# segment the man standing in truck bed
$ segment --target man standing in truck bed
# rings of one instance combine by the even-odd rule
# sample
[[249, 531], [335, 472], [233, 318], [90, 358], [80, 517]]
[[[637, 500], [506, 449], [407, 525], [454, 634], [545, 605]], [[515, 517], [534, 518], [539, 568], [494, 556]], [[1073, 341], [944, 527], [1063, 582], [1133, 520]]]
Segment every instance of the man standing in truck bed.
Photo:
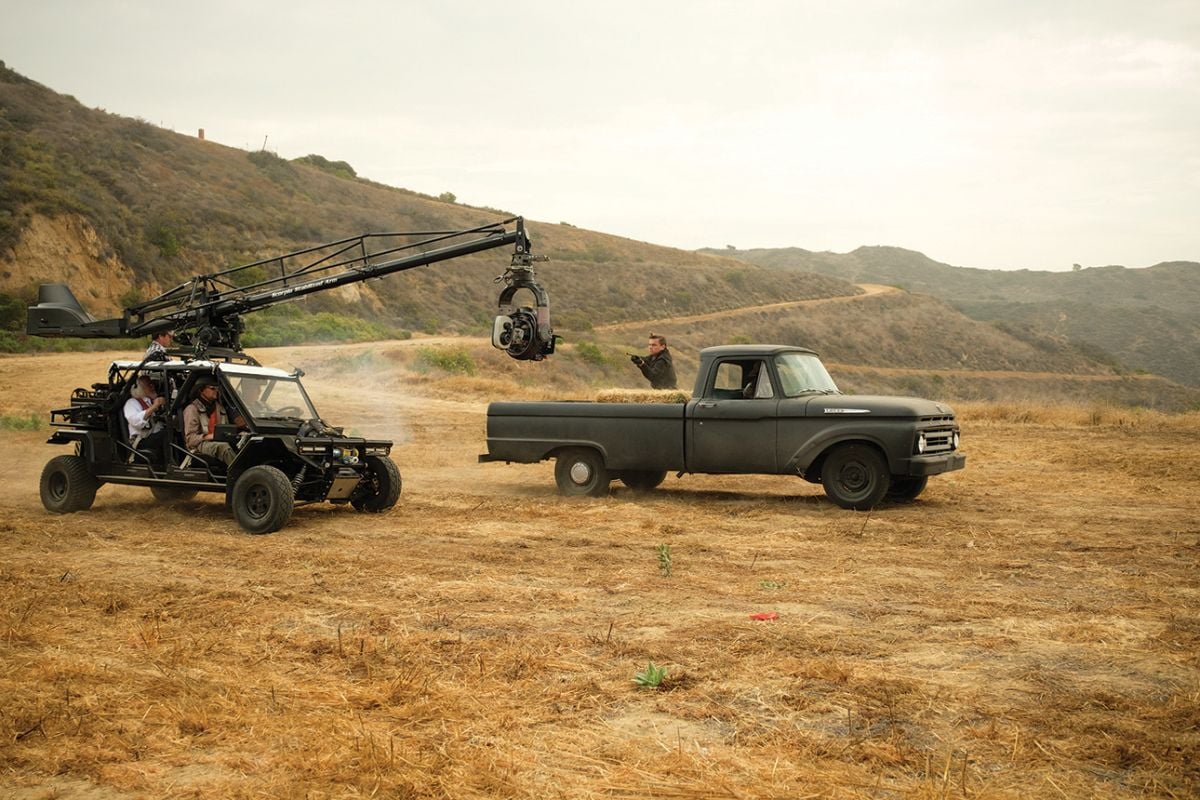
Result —
[[630, 357], [632, 361], [649, 381], [653, 389], [677, 389], [677, 381], [671, 355], [664, 337], [651, 333], [648, 340], [648, 348], [650, 355], [644, 358], [636, 355]]

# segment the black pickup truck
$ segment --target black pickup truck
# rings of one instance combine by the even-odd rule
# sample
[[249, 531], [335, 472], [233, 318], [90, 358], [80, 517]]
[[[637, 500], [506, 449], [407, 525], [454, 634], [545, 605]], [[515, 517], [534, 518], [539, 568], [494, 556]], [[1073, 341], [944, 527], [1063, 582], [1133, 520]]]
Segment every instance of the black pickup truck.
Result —
[[929, 476], [963, 468], [959, 429], [953, 411], [944, 404], [917, 398], [841, 394], [815, 352], [799, 347], [771, 345], [737, 345], [705, 348], [702, 352], [692, 400], [681, 403], [495, 402], [488, 405], [487, 452], [478, 460], [529, 463], [556, 458], [555, 478], [561, 495], [604, 496], [614, 478], [639, 491], [658, 487], [668, 472], [722, 474], [790, 474], [822, 485], [828, 498], [845, 509], [867, 510], [884, 500], [908, 501], [923, 492]]

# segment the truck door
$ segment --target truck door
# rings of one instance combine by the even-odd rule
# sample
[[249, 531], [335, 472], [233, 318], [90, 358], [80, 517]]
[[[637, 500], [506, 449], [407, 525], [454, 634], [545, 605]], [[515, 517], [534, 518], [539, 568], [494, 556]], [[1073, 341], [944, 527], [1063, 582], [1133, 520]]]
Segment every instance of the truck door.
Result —
[[713, 378], [702, 396], [689, 405], [687, 461], [689, 471], [719, 473], [773, 473], [777, 471], [776, 447], [778, 394], [764, 360], [741, 358], [718, 362], [712, 371]]

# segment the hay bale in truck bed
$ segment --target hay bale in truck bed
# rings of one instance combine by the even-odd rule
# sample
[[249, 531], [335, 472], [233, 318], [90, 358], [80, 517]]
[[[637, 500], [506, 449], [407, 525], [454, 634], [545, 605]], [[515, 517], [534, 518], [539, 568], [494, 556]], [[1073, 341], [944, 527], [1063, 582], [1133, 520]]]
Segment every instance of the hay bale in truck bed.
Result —
[[690, 398], [690, 394], [681, 390], [629, 389], [605, 389], [597, 393], [596, 401], [606, 403], [668, 403], [685, 404]]

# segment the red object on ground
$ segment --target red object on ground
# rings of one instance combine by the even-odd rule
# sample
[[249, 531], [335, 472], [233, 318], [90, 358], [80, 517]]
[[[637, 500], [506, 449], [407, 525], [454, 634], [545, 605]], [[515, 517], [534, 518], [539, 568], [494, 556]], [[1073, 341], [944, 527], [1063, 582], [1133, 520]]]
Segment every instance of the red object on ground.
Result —
[[759, 612], [761, 613], [751, 614], [750, 617], [752, 620], [763, 621], [776, 620], [779, 616], [777, 612]]

